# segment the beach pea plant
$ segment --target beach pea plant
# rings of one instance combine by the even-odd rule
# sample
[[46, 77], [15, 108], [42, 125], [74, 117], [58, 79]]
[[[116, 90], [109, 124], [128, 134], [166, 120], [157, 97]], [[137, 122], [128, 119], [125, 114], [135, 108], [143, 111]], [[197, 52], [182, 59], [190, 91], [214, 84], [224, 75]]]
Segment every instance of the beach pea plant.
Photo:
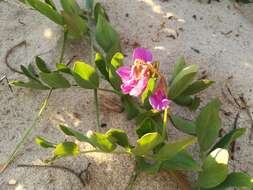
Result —
[[[88, 131], [84, 134], [64, 124], [59, 124], [58, 128], [66, 135], [72, 137], [73, 141], [64, 141], [60, 143], [56, 143], [43, 137], [37, 136], [35, 140], [37, 144], [44, 148], [52, 150], [52, 156], [44, 161], [51, 162], [57, 159], [68, 156], [75, 156], [87, 153], [99, 152], [130, 155], [135, 161], [135, 169], [127, 188], [132, 189], [137, 176], [142, 172], [153, 174], [163, 171], [168, 171], [182, 189], [199, 189], [222, 190], [230, 188], [253, 189], [253, 181], [248, 174], [237, 171], [229, 171], [228, 167], [230, 144], [245, 133], [245, 128], [234, 129], [222, 137], [219, 137], [219, 132], [222, 127], [219, 111], [221, 104], [218, 99], [213, 99], [197, 111], [196, 118], [191, 121], [173, 113], [173, 106], [183, 106], [188, 108], [192, 111], [196, 111], [201, 103], [197, 95], [215, 82], [207, 79], [197, 80], [198, 65], [188, 65], [182, 56], [172, 69], [171, 77], [164, 76], [160, 71], [160, 62], [154, 58], [150, 50], [139, 47], [134, 50], [131, 63], [124, 64], [124, 56], [121, 52], [119, 37], [108, 21], [108, 17], [101, 5], [93, 5], [92, 1], [87, 1], [86, 9], [82, 11], [74, 0], [61, 1], [64, 11], [72, 13], [67, 16], [57, 11], [52, 1], [25, 0], [25, 2], [60, 25], [63, 23], [65, 34], [71, 34], [77, 32], [67, 20], [71, 21], [78, 17], [79, 21], [87, 24], [87, 31], [79, 33], [82, 39], [87, 37], [85, 32], [89, 33], [88, 38], [91, 49], [91, 59], [86, 62], [82, 60], [74, 62], [73, 66], [66, 65], [60, 60], [56, 65], [54, 70], [50, 69], [45, 61], [41, 57], [36, 57], [36, 68], [31, 65], [27, 67], [21, 66], [22, 73], [29, 79], [25, 81], [11, 80], [12, 86], [48, 91], [60, 89], [80, 88], [93, 90], [95, 95], [94, 101], [98, 102], [96, 92], [102, 90], [116, 94], [121, 98], [123, 106], [129, 120], [135, 120], [136, 125], [134, 129], [138, 137], [137, 142], [130, 142], [126, 131], [121, 130], [114, 126], [105, 133], [99, 132], [99, 128], [95, 131]], [[178, 131], [185, 133], [187, 137], [173, 141], [168, 138], [169, 127], [175, 127]], [[180, 172], [194, 172], [197, 176], [195, 181], [189, 184]], [[100, 84], [100, 80], [105, 80], [111, 85], [111, 89], [103, 89]], [[82, 149], [77, 141], [90, 144], [94, 148], [88, 149]], [[199, 146], [198, 156], [189, 151], [189, 146]], [[98, 117], [98, 108], [95, 113]], [[95, 28], [90, 27], [95, 23]]]
[[[173, 70], [172, 79], [168, 81], [159, 71], [159, 62], [153, 60], [151, 52], [143, 48], [135, 48], [133, 55], [133, 64], [125, 66], [122, 62], [123, 56], [121, 53], [116, 53], [112, 58], [109, 64], [99, 55], [100, 64], [104, 64], [104, 70], [99, 70], [104, 79], [111, 83], [114, 92], [121, 97], [129, 118], [136, 120], [136, 131], [138, 138], [136, 143], [129, 142], [128, 137], [125, 131], [115, 128], [109, 130], [105, 133], [101, 133], [94, 131], [88, 131], [86, 135], [63, 124], [59, 124], [58, 128], [66, 135], [74, 137], [77, 141], [89, 143], [94, 149], [82, 150], [75, 141], [65, 141], [59, 144], [49, 141], [42, 137], [36, 137], [36, 143], [45, 148], [53, 149], [52, 157], [44, 161], [51, 162], [58, 158], [94, 152], [102, 152], [118, 154], [127, 154], [132, 155], [136, 162], [135, 173], [137, 175], [141, 172], [147, 172], [153, 174], [163, 170], [173, 173], [173, 175], [180, 179], [179, 171], [189, 171], [196, 172], [198, 176], [195, 184], [192, 184], [192, 188], [201, 189], [226, 189], [232, 187], [236, 187], [244, 189], [249, 189], [253, 187], [252, 179], [246, 173], [238, 172], [229, 172], [228, 166], [229, 156], [229, 146], [234, 140], [244, 134], [245, 128], [234, 129], [218, 140], [219, 131], [222, 126], [219, 115], [220, 101], [216, 99], [211, 100], [208, 104], [201, 109], [194, 121], [187, 120], [179, 116], [172, 113], [171, 104], [177, 104], [177, 99], [190, 99], [191, 104], [182, 104], [192, 109], [198, 106], [192, 106], [192, 101], [197, 101], [192, 96], [210, 86], [214, 82], [207, 80], [195, 80], [198, 69], [197, 65], [187, 65], [182, 57]], [[77, 60], [72, 68], [66, 66], [62, 67], [58, 67], [55, 71], [50, 71], [46, 69], [40, 69], [40, 73], [36, 75], [36, 81], [38, 80], [43, 87], [34, 89], [47, 90], [54, 88], [69, 88], [72, 86], [78, 86], [87, 89], [99, 88], [99, 75], [93, 67], [86, 63]], [[189, 135], [189, 137], [171, 142], [167, 135], [167, 128], [173, 126], [180, 131]], [[186, 149], [195, 144], [199, 145], [199, 159], [195, 160], [191, 152]], [[18, 81], [13, 81], [12, 84], [17, 86], [35, 88], [26, 83]], [[67, 79], [62, 76], [65, 74], [71, 75], [76, 83], [70, 84]], [[183, 180], [179, 180], [181, 184], [182, 189], [190, 189]], [[110, 78], [109, 68], [114, 68], [114, 72]], [[129, 185], [129, 189], [131, 189], [136, 175]], [[171, 122], [172, 126], [168, 126], [167, 117]], [[95, 61], [98, 62], [98, 54]], [[113, 83], [112, 78], [117, 79]], [[47, 68], [45, 64], [42, 68]], [[134, 110], [135, 114], [131, 114]]]

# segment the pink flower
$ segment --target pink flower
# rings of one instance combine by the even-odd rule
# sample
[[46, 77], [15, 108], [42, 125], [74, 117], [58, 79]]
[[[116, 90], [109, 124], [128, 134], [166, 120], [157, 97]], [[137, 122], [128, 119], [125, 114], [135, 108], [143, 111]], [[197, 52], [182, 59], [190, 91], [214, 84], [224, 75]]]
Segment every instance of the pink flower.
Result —
[[133, 53], [134, 65], [130, 66], [123, 66], [118, 69], [117, 68], [117, 73], [121, 78], [122, 82], [121, 89], [124, 94], [128, 94], [134, 96], [139, 97], [143, 92], [146, 88], [150, 75], [149, 65], [151, 65], [152, 57], [152, 56], [151, 52], [143, 48], [136, 48]]
[[167, 89], [166, 83], [164, 78], [161, 78], [157, 87], [153, 93], [149, 98], [149, 101], [153, 109], [161, 111], [165, 109], [169, 108], [170, 104], [171, 104], [171, 100], [168, 99], [166, 95], [166, 87]]

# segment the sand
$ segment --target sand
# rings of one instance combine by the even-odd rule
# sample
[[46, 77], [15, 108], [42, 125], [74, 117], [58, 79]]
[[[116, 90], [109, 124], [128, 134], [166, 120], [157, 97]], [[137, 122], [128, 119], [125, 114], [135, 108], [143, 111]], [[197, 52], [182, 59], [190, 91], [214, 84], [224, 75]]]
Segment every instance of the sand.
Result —
[[[252, 7], [246, 6], [235, 8], [229, 1], [215, 2], [208, 4], [204, 2], [200, 3], [196, 0], [170, 0], [166, 1], [150, 0], [103, 0], [102, 3], [108, 11], [111, 21], [120, 35], [124, 52], [127, 56], [125, 63], [129, 63], [134, 46], [140, 45], [151, 49], [155, 58], [161, 62], [161, 67], [164, 74], [169, 77], [173, 66], [180, 55], [184, 54], [186, 59], [189, 64], [197, 63], [200, 67], [200, 71], [207, 71], [208, 78], [215, 80], [215, 84], [205, 92], [200, 94], [203, 101], [201, 107], [211, 98], [219, 97], [223, 104], [222, 109], [232, 113], [228, 116], [221, 112], [225, 132], [231, 130], [237, 113], [240, 113], [237, 127], [244, 127], [248, 129], [245, 136], [236, 142], [235, 160], [230, 163], [231, 170], [239, 170], [246, 171], [253, 177], [253, 147], [250, 138], [250, 120], [246, 112], [237, 108], [225, 87], [225, 83], [230, 88], [233, 95], [237, 98], [243, 93], [252, 114], [253, 98], [253, 74], [253, 24]], [[39, 148], [34, 142], [34, 136], [40, 135], [57, 142], [61, 142], [66, 138], [55, 126], [59, 123], [66, 123], [75, 129], [85, 132], [95, 129], [95, 118], [92, 91], [73, 88], [69, 90], [57, 90], [53, 92], [45, 113], [23, 149], [18, 155], [15, 161], [0, 177], [0, 190], [7, 190], [67, 190], [71, 189], [114, 190], [121, 190], [125, 188], [133, 170], [133, 161], [127, 156], [96, 153], [82, 155], [77, 158], [59, 159], [55, 164], [66, 166], [79, 172], [85, 169], [89, 163], [87, 184], [84, 188], [77, 177], [68, 172], [55, 169], [21, 168], [17, 164], [26, 164], [39, 163], [39, 159], [44, 159], [51, 155], [50, 151]], [[9, 70], [3, 62], [8, 49], [26, 39], [27, 45], [16, 49], [9, 58], [9, 62], [17, 68], [21, 64], [27, 65], [34, 62], [34, 57], [39, 54], [49, 63], [52, 68], [59, 57], [59, 49], [62, 39], [62, 31], [58, 26], [36, 12], [14, 0], [0, 1], [0, 75], [6, 73], [9, 79], [23, 79], [23, 77]], [[4, 163], [10, 152], [20, 140], [25, 129], [30, 127], [47, 92], [36, 91], [14, 88], [14, 93], [9, 92], [6, 82], [0, 86], [0, 163]], [[178, 189], [177, 185], [164, 173], [153, 176], [144, 173], [138, 178], [134, 189]], [[136, 139], [134, 122], [127, 120], [124, 113], [111, 113], [103, 114], [101, 120], [108, 126], [101, 131], [105, 131], [110, 128], [118, 128], [127, 130], [132, 142]], [[74, 55], [84, 55], [89, 50], [73, 42], [63, 59], [66, 61]], [[172, 111], [186, 117], [191, 118], [195, 114], [173, 105]], [[176, 139], [184, 135], [171, 128], [170, 139]], [[105, 83], [101, 85], [108, 87]]]

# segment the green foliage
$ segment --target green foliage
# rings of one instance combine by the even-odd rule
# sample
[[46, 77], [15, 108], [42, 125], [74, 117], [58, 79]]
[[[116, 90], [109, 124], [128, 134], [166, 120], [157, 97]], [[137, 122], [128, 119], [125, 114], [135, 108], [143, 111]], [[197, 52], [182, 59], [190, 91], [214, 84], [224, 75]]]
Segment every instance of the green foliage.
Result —
[[155, 132], [151, 133], [148, 133], [144, 135], [139, 139], [138, 138], [137, 143], [136, 147], [131, 151], [137, 156], [144, 156], [150, 153], [150, 151], [156, 147], [159, 144], [163, 141], [162, 137], [159, 133]]
[[189, 138], [185, 139], [169, 144], [166, 144], [153, 156], [155, 160], [162, 161], [169, 160], [173, 158], [176, 154], [182, 151], [188, 147], [189, 146], [195, 143], [198, 140], [194, 137]]
[[94, 10], [94, 16], [97, 23], [99, 15], [103, 16], [108, 22], [109, 20], [109, 18], [104, 8], [101, 4], [102, 3], [96, 3]]
[[63, 25], [64, 23], [63, 18], [53, 7], [46, 3], [41, 2], [43, 1], [37, 0], [27, 0], [25, 1], [31, 5], [31, 6], [42, 14], [44, 15], [54, 22], [60, 25]]
[[44, 60], [38, 56], [36, 56], [36, 64], [38, 69], [42, 72], [46, 73], [50, 73], [51, 72], [49, 68], [47, 66]]
[[78, 62], [75, 62], [72, 73], [76, 82], [80, 87], [88, 89], [94, 89], [98, 88], [99, 84], [99, 77], [94, 67], [93, 67], [86, 63], [80, 61], [76, 61]]
[[104, 77], [107, 81], [110, 81], [109, 76], [109, 74], [107, 70], [106, 61], [103, 57], [103, 56], [98, 53], [97, 53], [95, 58], [95, 62], [96, 66], [100, 72]]
[[215, 187], [210, 189], [211, 190], [223, 190], [229, 188], [237, 188], [247, 190], [249, 190], [253, 188], [253, 180], [248, 174], [240, 172], [232, 172], [234, 173], [230, 173], [227, 177], [226, 180], [219, 185]]
[[176, 170], [193, 171], [198, 171], [200, 168], [197, 162], [198, 161], [195, 161], [189, 153], [185, 151], [183, 151], [178, 153], [170, 159], [162, 162], [161, 169], [166, 170]]
[[68, 156], [77, 156], [79, 153], [79, 149], [77, 145], [75, 143], [66, 141], [62, 143], [57, 145], [56, 146], [53, 153], [55, 159], [56, 158]]
[[204, 160], [202, 168], [202, 170], [199, 174], [198, 181], [197, 183], [200, 188], [212, 188], [222, 183], [226, 178], [228, 174], [228, 168], [227, 164], [228, 164], [229, 155], [227, 150], [218, 148], [219, 149], [216, 149], [208, 155], [208, 157]]
[[28, 82], [24, 82], [16, 80], [12, 80], [14, 81], [10, 81], [10, 85], [13, 85], [14, 86], [28, 88], [38, 90], [49, 90], [50, 88], [35, 80], [31, 80]]
[[107, 19], [100, 14], [98, 16], [95, 35], [96, 36], [96, 40], [97, 42], [107, 55], [107, 60], [111, 60], [112, 56], [116, 54], [114, 53], [120, 52], [121, 48], [120, 47], [120, 43], [118, 35], [115, 30], [114, 30], [110, 24], [107, 20], [106, 20]]
[[75, 0], [60, 0], [63, 10], [68, 13], [73, 15], [77, 15], [81, 14], [81, 9], [78, 4]]
[[174, 69], [172, 73], [172, 79], [176, 79], [175, 78], [186, 66], [185, 60], [183, 56], [181, 56], [177, 62], [174, 67]]
[[134, 97], [132, 97], [128, 95], [122, 95], [121, 97], [124, 108], [124, 112], [125, 110], [127, 114], [127, 119], [131, 120], [132, 119], [138, 116], [139, 112], [139, 109], [137, 104], [133, 98]]
[[214, 81], [209, 80], [205, 79], [203, 80], [198, 80], [194, 82], [187, 88], [185, 89], [187, 90], [183, 91], [182, 96], [194, 95], [195, 94], [209, 87], [210, 85], [214, 83]]
[[184, 68], [177, 74], [175, 78], [172, 82], [170, 86], [169, 92], [168, 94], [169, 98], [173, 100], [183, 93], [185, 89], [186, 89], [190, 86], [196, 75], [198, 70], [198, 66], [196, 65], [191, 65], [189, 66]]
[[240, 137], [244, 134], [245, 134], [246, 130], [246, 128], [237, 128], [239, 129], [234, 129], [232, 130], [218, 141], [214, 146], [212, 149], [213, 150], [217, 148], [221, 148], [228, 149], [229, 145], [235, 140]]
[[71, 86], [69, 82], [58, 72], [52, 72], [50, 73], [40, 73], [39, 75], [41, 80], [51, 88], [55, 89], [62, 88], [69, 88]]
[[221, 121], [219, 115], [220, 101], [217, 99], [213, 99], [215, 100], [210, 101], [201, 111], [197, 117], [196, 122], [196, 129], [198, 140], [200, 146], [201, 152], [204, 152], [208, 150], [215, 143], [216, 139], [218, 136], [219, 131], [221, 127]]
[[44, 148], [55, 148], [55, 145], [52, 143], [41, 137], [37, 136], [35, 140], [36, 144], [37, 144]]
[[196, 124], [194, 122], [187, 120], [186, 120], [181, 117], [171, 114], [170, 113], [170, 118], [172, 123], [174, 127], [178, 129], [178, 130], [190, 135], [194, 135], [195, 137], [196, 133]]
[[147, 108], [151, 107], [150, 106], [148, 99], [149, 97], [155, 89], [156, 82], [156, 78], [150, 78], [148, 82], [147, 86], [145, 90], [142, 94], [141, 96], [141, 100], [145, 107]]

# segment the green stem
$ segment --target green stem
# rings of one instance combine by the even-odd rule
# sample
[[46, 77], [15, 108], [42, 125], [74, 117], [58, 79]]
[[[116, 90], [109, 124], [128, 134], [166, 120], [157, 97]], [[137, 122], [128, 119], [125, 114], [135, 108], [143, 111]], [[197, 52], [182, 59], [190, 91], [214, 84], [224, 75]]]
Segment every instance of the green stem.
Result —
[[126, 189], [127, 190], [133, 190], [133, 187], [136, 181], [139, 174], [139, 173], [136, 168], [136, 164], [135, 167], [131, 177], [130, 176], [130, 180]]
[[97, 127], [97, 131], [99, 131], [100, 125], [100, 121], [99, 116], [100, 118], [99, 113], [99, 107], [98, 100], [97, 89], [94, 89], [94, 101], [96, 113]]
[[167, 121], [168, 113], [168, 109], [165, 109], [164, 111], [163, 126], [162, 137], [164, 140], [167, 139], [167, 131], [166, 133], [167, 127]]
[[101, 150], [95, 149], [91, 150], [81, 151], [80, 153], [84, 154], [91, 153], [102, 153], [117, 154], [132, 154], [130, 152], [124, 151], [117, 151], [109, 152], [105, 152]]
[[0, 173], [4, 172], [5, 170], [9, 165], [15, 158], [17, 153], [18, 153], [19, 148], [24, 144], [26, 139], [27, 139], [30, 134], [32, 130], [36, 125], [37, 121], [39, 121], [39, 120], [41, 116], [45, 110], [48, 103], [49, 98], [53, 90], [51, 89], [48, 94], [41, 107], [40, 110], [32, 124], [31, 127], [26, 130], [21, 140], [16, 146], [12, 153], [11, 154], [9, 158], [1, 170]]
[[[94, 89], [94, 102], [96, 114], [97, 126], [97, 131], [99, 131], [100, 127], [100, 114], [99, 109], [98, 96], [97, 89]], [[94, 60], [94, 50], [93, 39], [94, 41], [93, 37], [91, 29], [90, 29], [89, 33], [90, 39], [90, 61], [93, 66], [94, 64], [95, 69], [97, 70]], [[92, 16], [91, 14], [88, 14], [88, 22], [89, 28], [91, 28]]]
[[66, 42], [68, 33], [68, 31], [66, 27], [64, 27], [64, 30], [63, 43], [60, 55], [59, 62], [60, 63], [62, 63], [65, 50], [66, 46]]

